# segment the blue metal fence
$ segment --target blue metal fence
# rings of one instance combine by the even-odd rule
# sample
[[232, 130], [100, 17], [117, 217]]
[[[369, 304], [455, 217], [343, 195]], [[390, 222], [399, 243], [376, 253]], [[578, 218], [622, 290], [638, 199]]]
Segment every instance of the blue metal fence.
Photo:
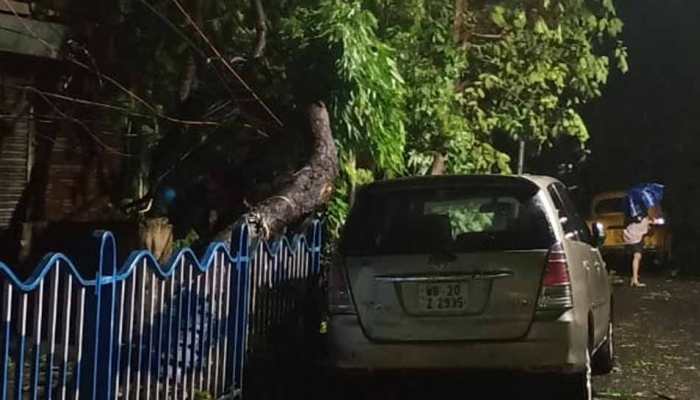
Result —
[[247, 353], [257, 347], [264, 348], [271, 329], [299, 306], [304, 293], [315, 283], [320, 271], [321, 229], [316, 221], [307, 234], [270, 243], [253, 239], [248, 226], [242, 225], [233, 233], [230, 250], [222, 243], [211, 243], [201, 260], [189, 249], [182, 250], [162, 267], [148, 251], [135, 251], [123, 265], [117, 266], [115, 237], [109, 232], [96, 232], [99, 252], [95, 278], [89, 279], [82, 275], [68, 257], [59, 253], [47, 255], [31, 277], [22, 283], [8, 265], [0, 263], [0, 399], [193, 399], [199, 391], [218, 397], [227, 392], [241, 395]]

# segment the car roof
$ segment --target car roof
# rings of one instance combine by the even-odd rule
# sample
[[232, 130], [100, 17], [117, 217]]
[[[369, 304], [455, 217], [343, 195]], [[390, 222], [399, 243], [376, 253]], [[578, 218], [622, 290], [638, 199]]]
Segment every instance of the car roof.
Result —
[[538, 185], [541, 189], [545, 189], [552, 184], [557, 183], [562, 183], [557, 179], [549, 176], [539, 175], [532, 175], [526, 174], [522, 176], [529, 180]]
[[373, 191], [440, 186], [482, 185], [489, 186], [505, 185], [532, 189], [546, 189], [550, 184], [560, 182], [552, 177], [532, 175], [502, 175], [488, 174], [478, 175], [475, 174], [471, 175], [448, 175], [407, 177], [374, 182], [364, 187], [365, 190]]

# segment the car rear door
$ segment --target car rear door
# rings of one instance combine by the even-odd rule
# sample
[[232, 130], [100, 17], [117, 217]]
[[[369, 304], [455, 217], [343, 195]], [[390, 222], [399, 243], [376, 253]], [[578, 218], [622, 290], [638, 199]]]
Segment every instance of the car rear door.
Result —
[[349, 283], [360, 322], [366, 335], [372, 340], [387, 341], [507, 340], [522, 337], [527, 333], [534, 315], [547, 252], [554, 241], [536, 188], [532, 185], [513, 187], [506, 185], [501, 187], [428, 187], [384, 193], [369, 193], [358, 197], [358, 208], [364, 211], [351, 214], [345, 240], [345, 263]]
[[565, 186], [560, 183], [555, 183], [548, 188], [556, 206], [564, 217], [562, 221], [562, 226], [565, 232], [566, 241], [573, 254], [575, 254], [576, 264], [583, 268], [586, 278], [588, 305], [588, 309], [593, 312], [596, 341], [606, 334], [608, 311], [606, 307], [609, 301], [608, 277], [606, 268], [599, 250], [594, 246], [590, 231], [578, 212]]

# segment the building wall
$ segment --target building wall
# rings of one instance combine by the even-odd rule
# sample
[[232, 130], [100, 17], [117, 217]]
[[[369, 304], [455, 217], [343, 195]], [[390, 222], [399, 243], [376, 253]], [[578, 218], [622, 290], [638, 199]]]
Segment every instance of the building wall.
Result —
[[[49, 180], [46, 193], [46, 214], [49, 221], [69, 220], [74, 221], [102, 221], [110, 219], [114, 211], [111, 206], [109, 192], [116, 178], [119, 163], [118, 156], [109, 153], [98, 144], [85, 137], [86, 133], [81, 133], [71, 130], [60, 134], [57, 138], [51, 156], [51, 162], [49, 170]], [[109, 143], [108, 138], [102, 138], [100, 141]]]
[[[67, 102], [47, 103], [47, 99], [26, 90], [27, 86], [55, 93], [60, 74], [42, 75], [56, 66], [39, 67], [26, 73], [27, 59], [0, 55], [0, 230], [9, 226], [13, 217], [19, 221], [99, 221], [113, 218], [109, 195], [118, 183], [120, 167], [125, 157], [121, 154], [122, 136], [117, 132], [107, 132], [112, 128], [98, 123], [107, 118], [95, 109], [81, 109]], [[78, 124], [55, 111], [59, 107], [65, 115], [91, 122]], [[18, 212], [24, 202], [29, 204]]]
[[27, 75], [10, 74], [0, 71], [0, 230], [8, 227], [29, 180], [32, 159], [33, 139], [33, 126], [31, 118], [31, 107], [26, 97], [20, 91], [12, 89], [8, 86], [20, 86], [32, 83], [32, 78]]
[[[29, 59], [23, 56], [0, 53], [0, 260], [18, 265], [17, 273], [27, 277], [45, 253], [64, 249], [90, 236], [95, 229], [107, 229], [118, 232], [125, 245], [136, 235], [136, 227], [120, 218], [111, 205], [110, 193], [117, 186], [122, 161], [121, 148], [122, 135], [117, 132], [107, 132], [106, 117], [93, 109], [83, 109], [69, 102], [51, 102], [26, 88], [30, 87], [49, 92], [57, 92], [62, 73], [60, 64], [56, 61]], [[85, 124], [77, 124], [70, 118], [91, 121]], [[78, 97], [83, 95], [66, 93]]]
[[[33, 18], [26, 1], [0, 0], [0, 260], [16, 266], [16, 272], [27, 277], [45, 253], [59, 250], [73, 256], [83, 252], [82, 240], [90, 237], [95, 229], [113, 230], [119, 237], [120, 257], [128, 248], [135, 249], [138, 226], [122, 219], [110, 203], [110, 194], [120, 185], [119, 178], [122, 162], [123, 135], [108, 124], [109, 118], [98, 110], [41, 94], [45, 92], [87, 99], [99, 89], [93, 78], [80, 72], [63, 60], [62, 50], [69, 28], [61, 23], [60, 13], [38, 20]], [[63, 0], [50, 0], [41, 4], [57, 10], [63, 9]]]
[[112, 154], [105, 148], [118, 149], [120, 144], [115, 142], [115, 136], [99, 135], [93, 131], [89, 133], [79, 126], [63, 123], [58, 130], [51, 152], [46, 193], [46, 220], [51, 221], [103, 221], [113, 218], [114, 211], [111, 207], [109, 194], [116, 182], [120, 159], [118, 155]]

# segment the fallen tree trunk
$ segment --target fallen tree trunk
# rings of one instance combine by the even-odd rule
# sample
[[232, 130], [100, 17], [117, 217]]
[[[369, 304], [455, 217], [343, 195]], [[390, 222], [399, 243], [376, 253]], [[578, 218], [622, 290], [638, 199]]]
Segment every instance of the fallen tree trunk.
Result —
[[[252, 206], [250, 211], [244, 216], [245, 220], [257, 228], [257, 235], [266, 239], [282, 233], [285, 227], [301, 220], [330, 201], [334, 188], [333, 184], [338, 174], [338, 160], [337, 149], [333, 139], [328, 112], [324, 103], [315, 103], [308, 107], [307, 114], [310, 124], [310, 130], [312, 141], [312, 149], [310, 158], [304, 167], [293, 173], [274, 191], [272, 195]], [[228, 240], [232, 226], [224, 232], [220, 232], [216, 238]]]

